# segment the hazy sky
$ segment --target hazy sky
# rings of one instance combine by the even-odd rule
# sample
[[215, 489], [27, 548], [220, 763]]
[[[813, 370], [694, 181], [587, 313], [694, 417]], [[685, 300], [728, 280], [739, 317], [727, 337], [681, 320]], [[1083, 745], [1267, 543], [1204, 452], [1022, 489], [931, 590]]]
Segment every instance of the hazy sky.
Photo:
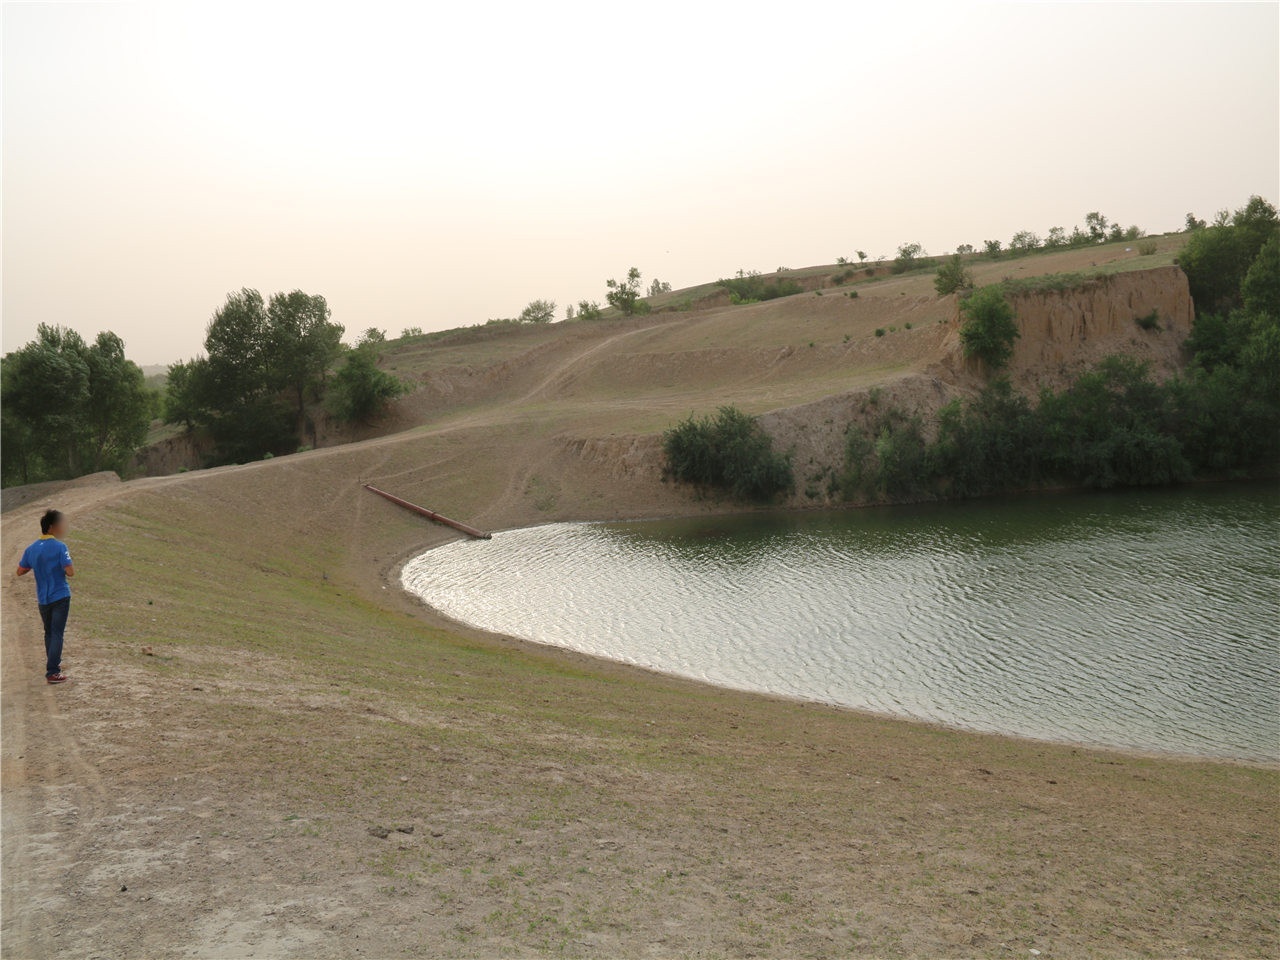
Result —
[[1156, 232], [1179, 227], [1188, 209], [1205, 216], [1259, 192], [1276, 201], [1280, 152], [1280, 5], [1266, 4], [950, 4], [769, 2], [358, 3], [5, 3], [3, 10], [3, 349], [18, 348], [42, 321], [120, 333], [138, 363], [168, 362], [198, 352], [208, 318], [230, 291], [245, 286], [323, 294], [347, 330], [451, 327], [516, 314], [530, 298], [603, 300], [604, 280], [633, 266], [680, 287], [744, 269], [824, 263], [862, 248], [875, 257], [917, 239], [931, 252], [1080, 221], [1089, 209]]

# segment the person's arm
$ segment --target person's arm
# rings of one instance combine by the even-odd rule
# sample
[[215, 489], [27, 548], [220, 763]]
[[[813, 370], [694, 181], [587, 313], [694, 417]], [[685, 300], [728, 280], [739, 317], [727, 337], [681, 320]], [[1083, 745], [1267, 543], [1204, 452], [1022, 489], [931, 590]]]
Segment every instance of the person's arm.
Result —
[[75, 571], [73, 565], [68, 565], [64, 567], [64, 572], [66, 576], [70, 578], [75, 576]]
[[31, 568], [26, 567], [20, 564], [16, 567], [16, 576], [20, 577], [25, 575], [31, 572]]

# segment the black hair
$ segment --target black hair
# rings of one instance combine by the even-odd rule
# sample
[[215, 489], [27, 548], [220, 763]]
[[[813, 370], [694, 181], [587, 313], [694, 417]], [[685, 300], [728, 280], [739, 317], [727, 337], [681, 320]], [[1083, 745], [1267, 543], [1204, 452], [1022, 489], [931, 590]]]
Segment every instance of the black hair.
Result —
[[41, 518], [40, 523], [42, 534], [49, 534], [50, 529], [61, 521], [63, 516], [62, 512], [55, 509], [48, 509]]

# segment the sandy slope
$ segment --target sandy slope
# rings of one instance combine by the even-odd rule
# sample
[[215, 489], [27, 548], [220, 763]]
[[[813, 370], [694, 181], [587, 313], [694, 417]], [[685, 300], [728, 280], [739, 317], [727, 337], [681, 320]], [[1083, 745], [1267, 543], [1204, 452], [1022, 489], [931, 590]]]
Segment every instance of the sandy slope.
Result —
[[[842, 409], [850, 391], [876, 383], [933, 382], [951, 355], [944, 303], [904, 292], [831, 304], [824, 298], [544, 332], [416, 361], [442, 400], [406, 431], [273, 461], [122, 484], [106, 480], [6, 497], [2, 531], [7, 557], [29, 538], [39, 511], [52, 498], [73, 514], [77, 579], [67, 665], [76, 681], [51, 689], [40, 680], [40, 646], [29, 584], [3, 581], [4, 956], [789, 956], [1273, 955], [1280, 946], [1277, 922], [1277, 771], [1129, 756], [950, 731], [701, 686], [443, 625], [394, 588], [397, 564], [445, 535], [359, 489], [365, 479], [481, 525], [721, 510], [661, 483], [650, 438], [672, 418], [725, 396], [784, 421], [805, 444], [805, 404]], [[1112, 299], [1088, 315], [1117, 337], [1134, 336]], [[890, 315], [904, 336], [884, 359], [872, 331]], [[1157, 336], [1132, 349], [1172, 354]], [[961, 368], [944, 388], [967, 389]]]

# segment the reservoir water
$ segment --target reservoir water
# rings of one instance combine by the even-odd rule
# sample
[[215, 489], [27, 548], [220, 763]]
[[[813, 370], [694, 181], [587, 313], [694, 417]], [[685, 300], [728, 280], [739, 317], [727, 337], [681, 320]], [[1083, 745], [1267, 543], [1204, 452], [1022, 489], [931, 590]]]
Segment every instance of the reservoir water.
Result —
[[403, 586], [448, 616], [489, 630], [737, 688], [788, 695], [980, 730], [1113, 747], [1273, 762], [1280, 758], [1280, 487], [1250, 484], [1104, 494], [1080, 494], [820, 513], [779, 513], [626, 524], [557, 524], [498, 533], [491, 541], [457, 541], [411, 560], [402, 573]]

